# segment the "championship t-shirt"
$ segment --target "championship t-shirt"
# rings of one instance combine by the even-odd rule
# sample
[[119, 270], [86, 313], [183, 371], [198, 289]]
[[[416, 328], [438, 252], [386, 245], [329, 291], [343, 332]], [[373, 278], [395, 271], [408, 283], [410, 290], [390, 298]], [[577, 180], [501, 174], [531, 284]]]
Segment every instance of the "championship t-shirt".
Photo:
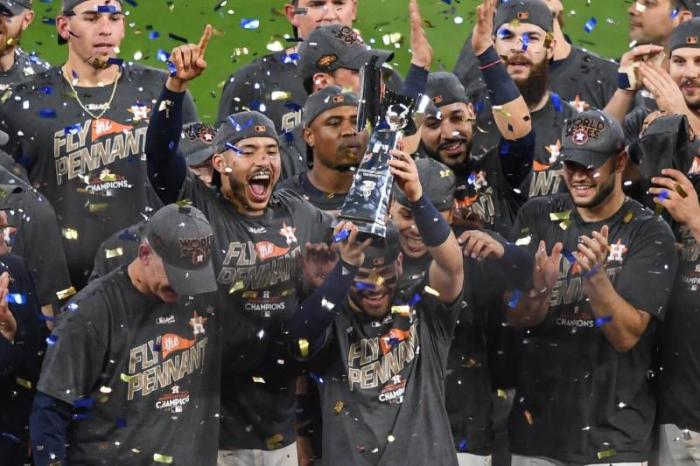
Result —
[[0, 184], [17, 185], [19, 192], [8, 194], [6, 214], [8, 221], [8, 226], [2, 230], [4, 240], [11, 248], [12, 252], [24, 258], [34, 280], [40, 305], [55, 304], [74, 293], [71, 282], [55, 211], [46, 198], [25, 182], [0, 166]]
[[[148, 121], [166, 78], [162, 71], [137, 65], [123, 66], [117, 85], [89, 88], [76, 87], [77, 99], [60, 68], [55, 68], [13, 88], [11, 95], [0, 109], [0, 125], [11, 138], [6, 149], [15, 159], [27, 168], [32, 185], [48, 199], [56, 210], [72, 281], [77, 290], [86, 283], [98, 246], [112, 233], [142, 220], [141, 213], [149, 209], [156, 209], [162, 205], [148, 183], [144, 150]], [[192, 102], [188, 97], [184, 119], [188, 121], [197, 119]]]
[[229, 367], [225, 365], [222, 382], [222, 421], [221, 449], [259, 449], [270, 450], [291, 444], [297, 438], [294, 427], [295, 409], [295, 379], [301, 368], [291, 359], [286, 334], [287, 323], [296, 310], [302, 278], [301, 256], [305, 242], [317, 242], [330, 235], [331, 217], [314, 207], [299, 196], [289, 191], [274, 193], [264, 214], [258, 217], [251, 217], [241, 214], [217, 191], [211, 190], [192, 174], [188, 174], [181, 192], [181, 198], [189, 200], [206, 215], [213, 229], [216, 253], [213, 258], [220, 294], [227, 318], [224, 323], [224, 332], [238, 332], [242, 336], [238, 342], [241, 353]]
[[217, 314], [211, 294], [185, 298], [175, 304], [165, 304], [154, 296], [140, 293], [132, 284], [125, 266], [91, 283], [68, 304], [51, 336], [38, 386], [39, 391], [73, 405], [74, 412], [69, 431], [68, 464], [149, 465], [166, 462], [179, 465], [215, 465], [217, 449], [221, 350]]
[[381, 465], [429, 464], [456, 465], [457, 461], [445, 405], [445, 381], [448, 353], [456, 320], [462, 305], [461, 297], [453, 306], [446, 306], [418, 286], [417, 291], [421, 298], [414, 308], [401, 312], [393, 312], [382, 319], [376, 320], [351, 310], [346, 302], [330, 328], [327, 344], [313, 362], [319, 374], [318, 386], [321, 393], [323, 418], [323, 464]]
[[[673, 237], [669, 227], [663, 220], [634, 200], [627, 199], [618, 211], [605, 221], [585, 222], [581, 218], [567, 193], [531, 200], [521, 208], [515, 230], [521, 241], [528, 241], [533, 255], [541, 239], [545, 241], [548, 251], [559, 241], [564, 247], [560, 277], [551, 292], [549, 311], [544, 321], [535, 327], [521, 332], [515, 401], [509, 421], [511, 451], [519, 455], [548, 457], [560, 461], [584, 464], [601, 462], [635, 462], [648, 460], [656, 411], [656, 405], [648, 375], [651, 365], [654, 333], [658, 320], [663, 318], [676, 271], [676, 260]], [[584, 290], [584, 277], [575, 255], [580, 237], [599, 230], [608, 224], [610, 248], [605, 270], [617, 293], [633, 307], [652, 316], [649, 326], [635, 346], [627, 352], [617, 352], [604, 334], [601, 327], [607, 324], [610, 316], [594, 314]]]
[[347, 193], [325, 193], [316, 188], [309, 180], [306, 172], [279, 182], [276, 188], [278, 190], [288, 189], [298, 194], [314, 206], [321, 210], [326, 211], [334, 215], [339, 213], [345, 200]]
[[46, 71], [50, 69], [51, 65], [37, 56], [35, 53], [28, 53], [17, 47], [14, 53], [14, 64], [8, 71], [0, 71], [0, 92], [4, 92], [14, 84], [30, 79], [35, 75]]
[[122, 266], [127, 265], [137, 257], [139, 246], [143, 237], [146, 222], [145, 220], [137, 224], [116, 232], [104, 241], [100, 246], [96, 254], [90, 280], [92, 281], [99, 277], [107, 274], [113, 270]]

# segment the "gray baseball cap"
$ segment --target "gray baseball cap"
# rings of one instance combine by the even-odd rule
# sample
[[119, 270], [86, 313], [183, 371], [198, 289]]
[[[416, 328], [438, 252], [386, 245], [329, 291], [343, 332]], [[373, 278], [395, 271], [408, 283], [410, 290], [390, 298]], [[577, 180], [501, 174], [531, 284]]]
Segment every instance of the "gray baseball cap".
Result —
[[24, 10], [32, 8], [32, 0], [0, 0], [0, 14], [7, 16], [15, 16], [23, 12]]
[[612, 157], [620, 153], [624, 148], [624, 132], [619, 122], [603, 111], [597, 110], [591, 110], [576, 114], [566, 122], [566, 126], [563, 131], [562, 138], [561, 160], [573, 162], [588, 167], [597, 168], [603, 164]]
[[668, 48], [670, 53], [679, 48], [700, 48], [700, 18], [693, 18], [692, 20], [684, 22], [675, 27], [672, 32], [669, 39]]
[[274, 123], [265, 115], [256, 111], [245, 111], [230, 115], [221, 123], [217, 130], [213, 143], [207, 148], [203, 149], [197, 153], [197, 157], [202, 157], [202, 160], [230, 149], [233, 149], [236, 143], [244, 139], [255, 137], [269, 137], [274, 139], [279, 145], [279, 138], [276, 131]]
[[179, 145], [179, 149], [186, 159], [188, 166], [194, 166], [202, 164], [212, 156], [207, 149], [211, 147], [215, 140], [218, 131], [213, 126], [199, 122], [184, 124], [182, 131], [182, 136]]
[[454, 73], [441, 71], [430, 73], [427, 80], [425, 94], [429, 96], [433, 103], [438, 107], [449, 105], [458, 102], [469, 103], [464, 87], [457, 77]]
[[393, 263], [397, 258], [400, 252], [399, 232], [391, 222], [387, 222], [386, 234], [385, 238], [375, 237], [372, 243], [365, 251], [365, 258], [361, 268], [378, 268]]
[[350, 27], [338, 25], [331, 25], [318, 28], [312, 32], [306, 41], [302, 42], [299, 51], [300, 58], [299, 63], [299, 69], [303, 82], [311, 79], [315, 73], [332, 72], [341, 68], [359, 71], [369, 60], [373, 56], [378, 56], [378, 66], [393, 58], [393, 52], [377, 49], [368, 49], [359, 36]]
[[[429, 199], [438, 211], [442, 211], [449, 210], [453, 205], [456, 182], [456, 178], [453, 172], [450, 168], [438, 161], [431, 158], [423, 158], [415, 161], [418, 170], [419, 180], [423, 190], [423, 194]], [[401, 204], [405, 206], [410, 206], [410, 203], [403, 192], [395, 184], [394, 189], [394, 199]]]
[[175, 204], [170, 204], [160, 209], [148, 220], [145, 230], [145, 236], [152, 248], [162, 260], [171, 287], [179, 294], [185, 296], [206, 293], [216, 291], [217, 286], [211, 258], [214, 248], [213, 230], [202, 212], [191, 206], [182, 206]]
[[700, 0], [677, 0], [677, 4], [682, 8], [680, 9], [685, 9], [691, 12], [695, 16], [700, 16]]
[[352, 92], [343, 92], [339, 86], [329, 86], [313, 94], [308, 97], [304, 106], [302, 116], [303, 127], [307, 127], [320, 115], [324, 112], [331, 109], [344, 106], [349, 106], [358, 107], [359, 100], [356, 94]]
[[501, 3], [497, 10], [494, 21], [494, 29], [497, 31], [502, 25], [516, 21], [535, 25], [547, 32], [553, 32], [553, 14], [542, 0], [512, 0], [505, 3]]

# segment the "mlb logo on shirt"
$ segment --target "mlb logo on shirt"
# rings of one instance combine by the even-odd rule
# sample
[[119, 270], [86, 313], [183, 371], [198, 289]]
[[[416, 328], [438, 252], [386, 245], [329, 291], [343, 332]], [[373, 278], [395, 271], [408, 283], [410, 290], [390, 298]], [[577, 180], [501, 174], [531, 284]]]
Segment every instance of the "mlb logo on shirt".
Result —
[[698, 42], [698, 36], [687, 36], [686, 41], [687, 44], [692, 45], [696, 45]]
[[518, 20], [525, 20], [529, 19], [529, 12], [525, 11], [521, 11], [523, 12], [518, 12], [517, 15]]

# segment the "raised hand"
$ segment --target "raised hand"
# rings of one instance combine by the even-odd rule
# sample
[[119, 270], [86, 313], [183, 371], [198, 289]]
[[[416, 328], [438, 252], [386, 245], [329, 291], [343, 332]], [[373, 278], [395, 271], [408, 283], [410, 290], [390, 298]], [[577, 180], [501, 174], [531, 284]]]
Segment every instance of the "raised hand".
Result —
[[428, 40], [422, 23], [422, 19], [418, 5], [417, 0], [410, 0], [409, 7], [411, 30], [411, 52], [412, 54], [411, 63], [419, 67], [429, 70], [432, 64], [433, 58], [433, 50]]
[[307, 243], [302, 258], [302, 265], [305, 282], [315, 289], [319, 287], [325, 280], [328, 275], [336, 265], [338, 258], [336, 251], [332, 249], [327, 244], [321, 243]]
[[547, 254], [545, 241], [540, 241], [538, 249], [535, 255], [535, 264], [533, 272], [533, 287], [536, 292], [542, 293], [546, 290], [551, 290], [554, 286], [559, 278], [560, 274], [560, 266], [562, 258], [563, 244], [558, 241], [553, 247], [550, 255]]
[[166, 86], [171, 90], [180, 92], [184, 90], [188, 82], [200, 76], [208, 66], [205, 57], [207, 47], [213, 31], [212, 26], [208, 24], [205, 28], [198, 44], [188, 44], [177, 47], [171, 52], [169, 67], [171, 68], [171, 73]]
[[604, 268], [609, 252], [608, 234], [609, 230], [608, 226], [604, 225], [599, 232], [593, 231], [591, 237], [584, 235], [580, 237], [580, 241], [578, 245], [578, 263], [584, 272], [584, 277], [589, 278], [600, 272], [604, 272]]
[[389, 161], [390, 170], [395, 179], [396, 184], [404, 193], [410, 202], [417, 202], [421, 197], [423, 193], [420, 183], [416, 164], [411, 155], [400, 149], [393, 149], [389, 154], [393, 156]]
[[674, 169], [663, 169], [661, 173], [665, 176], [653, 177], [651, 181], [655, 186], [649, 189], [649, 193], [655, 196], [654, 201], [666, 208], [675, 221], [685, 226], [692, 227], [700, 222], [700, 207], [697, 194], [692, 183], [682, 172]]
[[346, 239], [336, 242], [341, 258], [348, 264], [359, 267], [363, 264], [365, 257], [364, 251], [372, 244], [372, 238], [368, 238], [360, 243], [358, 240], [359, 229], [351, 222], [347, 221], [340, 221], [334, 230], [334, 238], [337, 238], [342, 231], [348, 231], [349, 233]]
[[482, 4], [477, 7], [476, 12], [476, 21], [472, 36], [472, 47], [476, 56], [480, 55], [490, 47], [494, 45], [493, 38], [494, 34], [493, 27], [493, 23], [496, 6], [496, 0], [483, 0]]
[[498, 259], [502, 258], [505, 252], [504, 246], [498, 241], [486, 232], [478, 230], [467, 230], [458, 237], [458, 242], [462, 247], [464, 257], [470, 257], [479, 261], [487, 259]]

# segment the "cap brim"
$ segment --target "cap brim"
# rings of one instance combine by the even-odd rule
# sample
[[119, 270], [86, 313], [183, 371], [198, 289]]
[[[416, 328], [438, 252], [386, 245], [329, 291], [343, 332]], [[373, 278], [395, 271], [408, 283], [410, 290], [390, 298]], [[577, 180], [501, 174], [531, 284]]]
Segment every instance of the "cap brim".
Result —
[[366, 49], [359, 53], [343, 64], [342, 63], [339, 67], [350, 69], [358, 71], [366, 64], [370, 61], [370, 58], [377, 57], [377, 66], [380, 66], [392, 59], [394, 55], [393, 52], [380, 49], [372, 49], [368, 50]]
[[594, 152], [586, 150], [566, 149], [562, 151], [560, 160], [563, 162], [571, 162], [585, 167], [598, 168], [601, 166], [615, 155], [614, 153], [607, 154], [603, 153]]
[[189, 296], [213, 292], [217, 290], [217, 285], [213, 267], [210, 260], [205, 266], [197, 269], [184, 269], [170, 265], [164, 261], [164, 265], [165, 271], [171, 286], [175, 292], [182, 296]]
[[0, 4], [0, 15], [9, 16], [16, 16], [20, 13], [27, 8], [14, 2], [10, 2], [2, 1]]
[[185, 156], [186, 162], [188, 166], [194, 166], [201, 165], [213, 156], [212, 147], [206, 147], [195, 151]]

